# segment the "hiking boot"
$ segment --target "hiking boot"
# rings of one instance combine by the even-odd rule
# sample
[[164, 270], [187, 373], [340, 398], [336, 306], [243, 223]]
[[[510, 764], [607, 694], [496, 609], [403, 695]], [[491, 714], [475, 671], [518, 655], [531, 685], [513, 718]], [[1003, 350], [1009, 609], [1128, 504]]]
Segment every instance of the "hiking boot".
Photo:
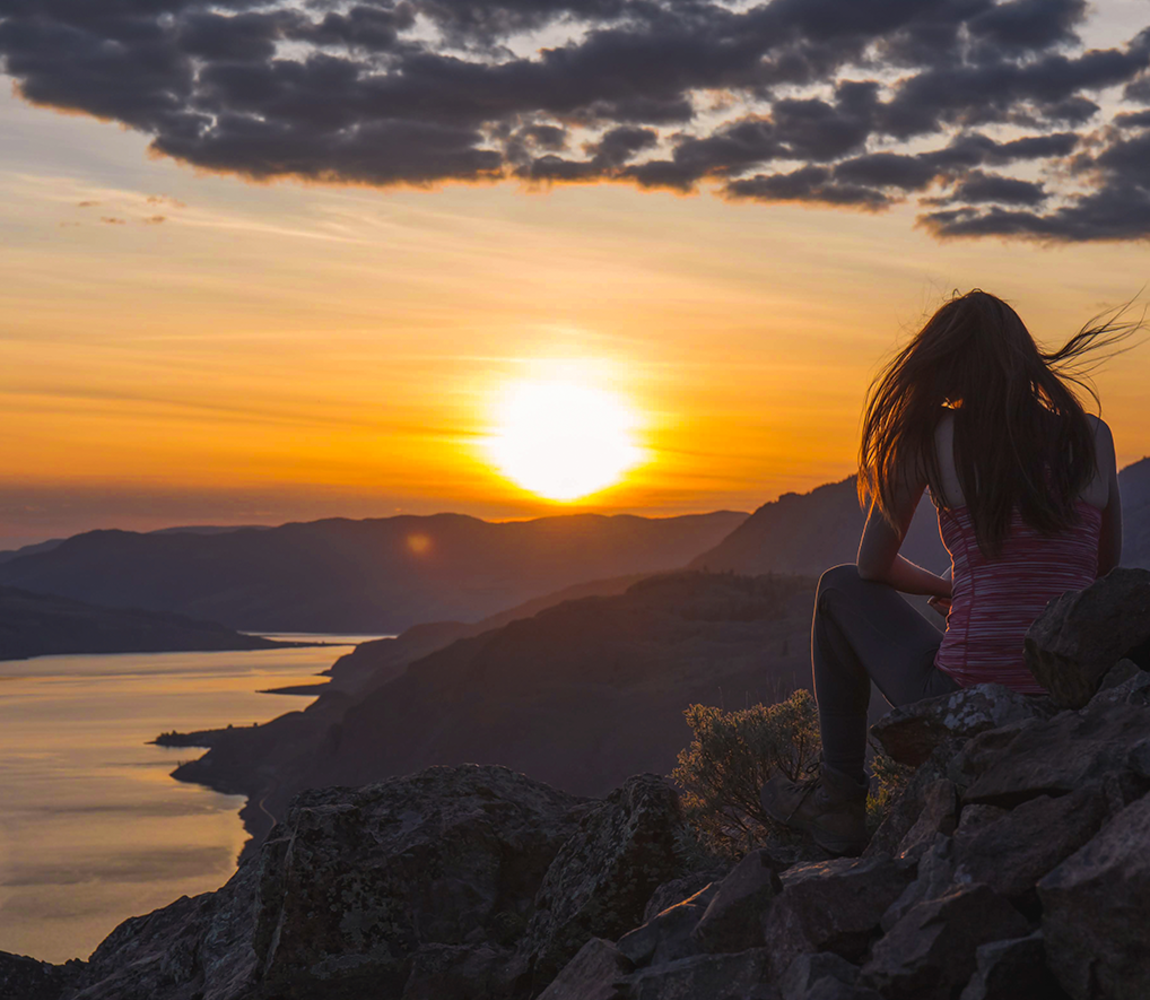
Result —
[[818, 775], [804, 781], [793, 781], [777, 772], [761, 790], [761, 804], [769, 817], [789, 827], [809, 833], [820, 847], [835, 855], [858, 856], [866, 846], [866, 802], [868, 787], [866, 780], [860, 782], [823, 764]]

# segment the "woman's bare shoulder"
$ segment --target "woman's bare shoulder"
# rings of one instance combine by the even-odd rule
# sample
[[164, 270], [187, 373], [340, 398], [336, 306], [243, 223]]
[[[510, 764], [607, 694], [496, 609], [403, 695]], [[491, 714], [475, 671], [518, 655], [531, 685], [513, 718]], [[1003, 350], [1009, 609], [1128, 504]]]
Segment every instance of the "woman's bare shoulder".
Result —
[[1090, 413], [1086, 413], [1086, 417], [1088, 422], [1095, 434], [1096, 440], [1101, 441], [1112, 441], [1112, 432], [1107, 423], [1100, 416]]

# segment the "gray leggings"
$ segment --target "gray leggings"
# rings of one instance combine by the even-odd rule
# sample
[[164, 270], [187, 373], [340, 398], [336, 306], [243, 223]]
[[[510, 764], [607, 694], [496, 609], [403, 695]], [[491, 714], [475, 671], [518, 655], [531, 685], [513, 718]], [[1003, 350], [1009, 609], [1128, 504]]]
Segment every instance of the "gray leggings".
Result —
[[934, 658], [944, 634], [924, 618], [889, 585], [861, 579], [854, 563], [829, 568], [819, 580], [812, 626], [812, 665], [825, 763], [836, 770], [860, 779], [864, 774], [868, 709], [872, 680], [890, 704], [897, 706], [957, 690], [960, 685], [934, 665]]

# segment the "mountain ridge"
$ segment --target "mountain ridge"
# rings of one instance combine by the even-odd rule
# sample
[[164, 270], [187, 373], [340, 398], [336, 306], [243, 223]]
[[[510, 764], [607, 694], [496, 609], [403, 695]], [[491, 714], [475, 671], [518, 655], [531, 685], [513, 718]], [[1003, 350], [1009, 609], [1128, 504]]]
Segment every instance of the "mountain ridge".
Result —
[[566, 586], [615, 576], [675, 569], [728, 535], [747, 515], [740, 512], [722, 511], [665, 518], [622, 515], [578, 514], [494, 523], [455, 513], [360, 520], [333, 518], [263, 529], [242, 528], [224, 533], [137, 533], [108, 528], [71, 537], [49, 551], [31, 553], [0, 564], [0, 583], [109, 606], [176, 612], [219, 621], [244, 631], [397, 632], [424, 621], [477, 620]]

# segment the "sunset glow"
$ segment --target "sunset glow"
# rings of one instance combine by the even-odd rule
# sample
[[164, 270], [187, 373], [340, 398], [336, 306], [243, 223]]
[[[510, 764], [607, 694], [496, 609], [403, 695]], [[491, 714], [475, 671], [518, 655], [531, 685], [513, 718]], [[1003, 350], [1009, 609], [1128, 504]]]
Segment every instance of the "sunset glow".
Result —
[[501, 473], [528, 491], [555, 501], [572, 501], [600, 491], [619, 482], [626, 472], [639, 462], [642, 454], [632, 438], [636, 420], [619, 398], [603, 390], [572, 382], [521, 382], [508, 393], [500, 406], [496, 431], [486, 444]]

